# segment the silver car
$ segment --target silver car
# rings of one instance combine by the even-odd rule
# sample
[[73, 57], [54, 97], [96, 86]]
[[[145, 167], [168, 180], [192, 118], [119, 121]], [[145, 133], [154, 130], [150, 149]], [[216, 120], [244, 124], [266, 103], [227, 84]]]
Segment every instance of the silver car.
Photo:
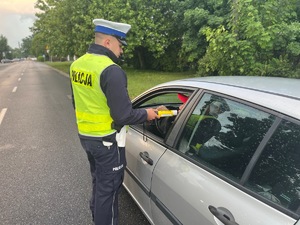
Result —
[[133, 100], [134, 108], [157, 107], [163, 111], [160, 119], [142, 124], [130, 126], [127, 133], [126, 148], [127, 166], [123, 185], [141, 209], [151, 224], [162, 225], [174, 224], [199, 225], [300, 225], [300, 80], [284, 78], [231, 76], [232, 77], [218, 77], [196, 78], [174, 81], [159, 85], [145, 92]]

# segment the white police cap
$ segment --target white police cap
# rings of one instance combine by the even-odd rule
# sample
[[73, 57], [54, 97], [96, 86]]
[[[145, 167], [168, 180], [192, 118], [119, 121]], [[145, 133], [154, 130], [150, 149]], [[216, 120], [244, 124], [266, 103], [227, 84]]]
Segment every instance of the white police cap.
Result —
[[94, 19], [93, 22], [95, 26], [95, 32], [103, 33], [109, 35], [116, 37], [122, 44], [126, 46], [127, 45], [126, 40], [126, 35], [129, 30], [130, 30], [131, 26], [131, 25], [123, 23], [114, 22], [102, 19]]

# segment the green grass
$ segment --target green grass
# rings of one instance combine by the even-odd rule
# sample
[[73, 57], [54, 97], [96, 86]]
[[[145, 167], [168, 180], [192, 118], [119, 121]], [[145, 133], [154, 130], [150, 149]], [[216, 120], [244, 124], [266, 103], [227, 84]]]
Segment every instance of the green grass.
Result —
[[179, 79], [183, 79], [196, 76], [195, 74], [187, 73], [171, 73], [167, 72], [151, 71], [144, 71], [131, 69], [127, 69], [125, 68], [128, 80], [128, 90], [130, 98], [133, 98], [150, 88], [155, 86], [156, 85], [166, 82]]
[[[128, 80], [128, 92], [131, 99], [132, 99], [148, 89], [158, 84], [170, 81], [179, 79], [183, 79], [191, 77], [196, 77], [196, 74], [190, 73], [179, 73], [181, 72], [175, 73], [166, 72], [152, 71], [145, 71], [127, 68], [123, 68], [126, 72]], [[69, 72], [69, 68], [72, 62], [46, 62], [46, 64], [64, 72], [67, 73]]]
[[57, 69], [66, 73], [69, 73], [69, 68], [72, 62], [44, 62], [48, 65]]

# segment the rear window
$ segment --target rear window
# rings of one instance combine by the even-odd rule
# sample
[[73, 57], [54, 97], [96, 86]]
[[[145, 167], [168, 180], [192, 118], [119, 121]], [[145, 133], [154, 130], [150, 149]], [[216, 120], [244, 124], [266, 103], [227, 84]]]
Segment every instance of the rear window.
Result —
[[298, 125], [288, 121], [283, 121], [278, 128], [267, 144], [259, 160], [254, 168], [248, 181], [247, 186], [264, 197], [283, 207], [295, 212], [297, 211], [300, 205], [300, 125]]

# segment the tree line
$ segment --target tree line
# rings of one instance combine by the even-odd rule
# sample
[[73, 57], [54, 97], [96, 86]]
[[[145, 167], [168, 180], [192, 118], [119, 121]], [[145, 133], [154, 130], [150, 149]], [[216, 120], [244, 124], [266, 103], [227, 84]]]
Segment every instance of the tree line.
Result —
[[31, 42], [32, 38], [30, 37], [29, 37], [22, 39], [22, 43], [20, 47], [19, 45], [19, 48], [13, 48], [8, 45], [8, 40], [4, 35], [0, 34], [0, 60], [5, 59], [24, 58], [30, 56], [31, 46]]
[[294, 0], [37, 0], [36, 6], [40, 11], [32, 28], [32, 37], [31, 50], [36, 54], [48, 54], [54, 57], [79, 56], [83, 55], [94, 39], [94, 26], [92, 22], [93, 18], [103, 18], [108, 20], [129, 23], [132, 27], [128, 34], [127, 41], [129, 45], [125, 49], [125, 63], [136, 68], [166, 71], [178, 71], [195, 70], [200, 76], [219, 75], [248, 75], [267, 76], [300, 77], [300, 0]]

